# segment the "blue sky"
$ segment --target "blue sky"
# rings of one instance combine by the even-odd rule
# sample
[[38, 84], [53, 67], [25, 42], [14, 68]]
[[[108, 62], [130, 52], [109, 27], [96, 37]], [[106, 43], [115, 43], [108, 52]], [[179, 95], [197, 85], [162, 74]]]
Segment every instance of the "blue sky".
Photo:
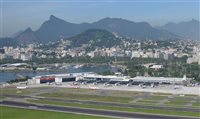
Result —
[[0, 36], [9, 36], [19, 31], [28, 28], [26, 27], [30, 27], [34, 30], [37, 30], [45, 20], [48, 20], [50, 15], [54, 14], [53, 15], [69, 22], [77, 23], [88, 22], [92, 22], [96, 21], [105, 17], [111, 17], [122, 18], [137, 22], [143, 21], [147, 21], [153, 26], [162, 25], [170, 21], [171, 22], [187, 21], [193, 18], [199, 20], [199, 7], [200, 5], [199, 0], [0, 0], [1, 4], [0, 9], [1, 7], [0, 24], [1, 22]]

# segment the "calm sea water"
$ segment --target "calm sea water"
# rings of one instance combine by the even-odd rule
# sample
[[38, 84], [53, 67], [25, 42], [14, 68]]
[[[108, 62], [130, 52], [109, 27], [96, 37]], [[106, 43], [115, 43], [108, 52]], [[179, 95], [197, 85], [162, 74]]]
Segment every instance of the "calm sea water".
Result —
[[13, 72], [15, 71], [7, 72], [0, 72], [0, 82], [5, 82], [10, 80], [15, 79], [19, 76], [17, 75], [27, 76], [31, 77], [39, 75], [57, 74], [70, 73], [88, 72], [92, 72], [99, 73], [105, 71], [117, 71], [117, 68], [112, 68], [108, 66], [99, 66], [97, 67], [88, 67], [74, 68], [72, 67], [65, 70], [59, 71], [39, 71], [35, 72], [27, 71], [21, 71]]

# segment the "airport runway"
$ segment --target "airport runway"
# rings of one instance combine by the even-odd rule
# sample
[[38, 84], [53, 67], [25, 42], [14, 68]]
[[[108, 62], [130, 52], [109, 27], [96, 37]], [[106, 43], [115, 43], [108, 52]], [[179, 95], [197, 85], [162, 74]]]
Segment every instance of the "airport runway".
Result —
[[159, 115], [148, 114], [136, 113], [123, 112], [117, 111], [102, 110], [92, 109], [83, 108], [73, 107], [64, 107], [60, 106], [44, 105], [40, 105], [28, 103], [19, 102], [7, 101], [2, 101], [1, 104], [2, 105], [17, 107], [25, 108], [30, 109], [41, 110], [45, 110], [61, 112], [69, 112], [83, 114], [93, 115], [106, 116], [111, 117], [126, 118], [130, 118], [147, 119], [197, 119], [199, 118], [187, 117], [169, 116]]
[[151, 106], [145, 105], [129, 104], [121, 103], [105, 102], [89, 101], [74, 100], [55, 98], [44, 97], [40, 97], [34, 96], [35, 97], [30, 96], [26, 96], [14, 95], [2, 95], [6, 97], [21, 98], [31, 98], [43, 100], [54, 101], [62, 102], [71, 103], [87, 104], [99, 105], [106, 106], [112, 106], [127, 107], [136, 108], [149, 109], [153, 109], [168, 110], [181, 111], [196, 112], [200, 112], [200, 109], [194, 108], [188, 108], [190, 107], [186, 108], [173, 107], [161, 106]]

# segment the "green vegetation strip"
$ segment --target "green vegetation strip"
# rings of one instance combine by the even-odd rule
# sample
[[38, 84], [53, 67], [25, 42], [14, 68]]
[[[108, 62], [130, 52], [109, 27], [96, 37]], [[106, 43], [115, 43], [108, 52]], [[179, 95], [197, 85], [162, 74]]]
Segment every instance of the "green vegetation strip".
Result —
[[107, 117], [91, 116], [78, 114], [66, 113], [59, 112], [45, 111], [37, 110], [25, 109], [9, 107], [4, 106], [0, 106], [0, 118], [3, 119], [110, 119]]
[[173, 101], [169, 101], [171, 102], [165, 102], [165, 105], [181, 105], [179, 106], [187, 105], [187, 103], [185, 102]]
[[138, 100], [137, 103], [143, 103], [141, 104], [145, 103], [150, 104], [148, 103], [153, 104], [157, 104], [159, 102], [152, 100]]
[[[98, 101], [112, 102], [123, 103], [129, 103], [135, 99], [133, 97], [129, 97], [109, 96], [96, 95], [84, 94], [72, 94], [73, 92], [69, 93], [71, 92], [62, 93], [58, 92], [59, 93], [48, 93], [42, 94], [39, 96], [50, 97], [58, 98], [69, 99], [81, 100]], [[163, 104], [161, 105], [172, 106], [185, 107], [185, 108], [189, 107], [186, 105], [192, 100], [194, 100], [190, 97], [172, 97], [174, 98], [170, 98], [168, 102], [166, 102]], [[168, 99], [168, 97], [166, 96], [157, 95], [153, 95], [148, 97], [147, 97], [143, 99], [138, 100], [136, 103], [144, 105], [158, 105], [158, 102], [164, 99]], [[195, 108], [199, 106], [191, 106]]]
[[44, 90], [51, 89], [46, 87], [45, 87], [42, 87], [38, 88], [28, 88], [25, 90], [19, 90], [15, 88], [1, 88], [0, 91], [1, 94], [10, 94], [21, 95], [25, 95], [38, 92]]
[[147, 100], [154, 100], [152, 101], [162, 100], [168, 98], [167, 96], [151, 96], [144, 99]]
[[191, 104], [193, 105], [191, 106], [195, 107], [199, 107], [200, 109], [200, 101], [197, 102]]
[[21, 94], [19, 95], [28, 94], [32, 92], [29, 90], [21, 90], [23, 91], [18, 90], [15, 88], [4, 88], [6, 89], [1, 89], [1, 94]]
[[106, 90], [97, 90], [85, 89], [81, 89], [65, 88], [60, 88], [56, 90], [58, 94], [59, 93], [63, 93], [67, 94], [65, 93], [72, 94], [87, 94], [85, 95], [91, 94], [100, 95], [98, 96], [105, 95], [120, 97], [132, 97], [137, 95], [141, 93], [137, 92], [131, 91], [122, 91]]
[[169, 96], [173, 94], [169, 93], [151, 93], [154, 95], [158, 95]]
[[128, 97], [124, 97], [108, 96], [104, 96], [94, 95], [78, 94], [74, 94], [58, 93], [45, 93], [47, 94], [43, 94], [39, 96], [50, 97], [62, 98], [67, 99], [74, 99], [81, 100], [79, 99], [84, 100], [97, 101], [101, 101], [114, 102], [127, 103], [133, 100], [133, 98]]
[[5, 98], [6, 97], [2, 97], [1, 95], [0, 100], [1, 100]]
[[98, 105], [86, 104], [72, 103], [58, 102], [54, 101], [38, 100], [32, 100], [28, 99], [27, 101], [34, 103], [48, 104], [52, 105], [69, 106], [79, 107], [86, 108], [102, 109], [109, 110], [123, 111], [130, 112], [141, 112], [146, 113], [159, 114], [172, 115], [187, 116], [200, 117], [200, 114], [196, 112], [177, 111], [171, 110], [165, 110], [153, 109], [149, 109], [133, 108], [122, 107], [114, 106], [104, 106]]
[[169, 99], [169, 101], [164, 103], [167, 105], [179, 105], [184, 106], [185, 104], [185, 106], [193, 99], [191, 98], [183, 97], [185, 98], [181, 97], [175, 97], [171, 99]]
[[174, 97], [171, 99], [169, 100], [173, 100], [174, 102], [174, 100], [178, 101], [182, 101], [183, 102], [184, 101], [185, 102], [189, 101], [193, 99], [192, 97]]

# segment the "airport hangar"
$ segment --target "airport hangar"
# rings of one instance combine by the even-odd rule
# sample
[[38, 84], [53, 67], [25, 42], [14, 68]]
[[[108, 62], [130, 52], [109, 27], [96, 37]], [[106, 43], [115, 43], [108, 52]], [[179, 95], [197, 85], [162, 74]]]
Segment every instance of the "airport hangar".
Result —
[[164, 77], [151, 77], [137, 76], [133, 78], [131, 78], [127, 76], [122, 76], [110, 75], [106, 76], [100, 75], [93, 73], [71, 73], [69, 74], [56, 74], [39, 76], [33, 77], [30, 81], [29, 79], [29, 83], [34, 84], [50, 83], [54, 83], [71, 82], [84, 82], [89, 83], [93, 82], [100, 83], [109, 83], [113, 84], [118, 83], [126, 84], [131, 83], [138, 85], [138, 84], [145, 83], [166, 84], [173, 84], [182, 85], [187, 82], [188, 83], [190, 83], [191, 79], [192, 78], [188, 78], [185, 76], [182, 78]]

